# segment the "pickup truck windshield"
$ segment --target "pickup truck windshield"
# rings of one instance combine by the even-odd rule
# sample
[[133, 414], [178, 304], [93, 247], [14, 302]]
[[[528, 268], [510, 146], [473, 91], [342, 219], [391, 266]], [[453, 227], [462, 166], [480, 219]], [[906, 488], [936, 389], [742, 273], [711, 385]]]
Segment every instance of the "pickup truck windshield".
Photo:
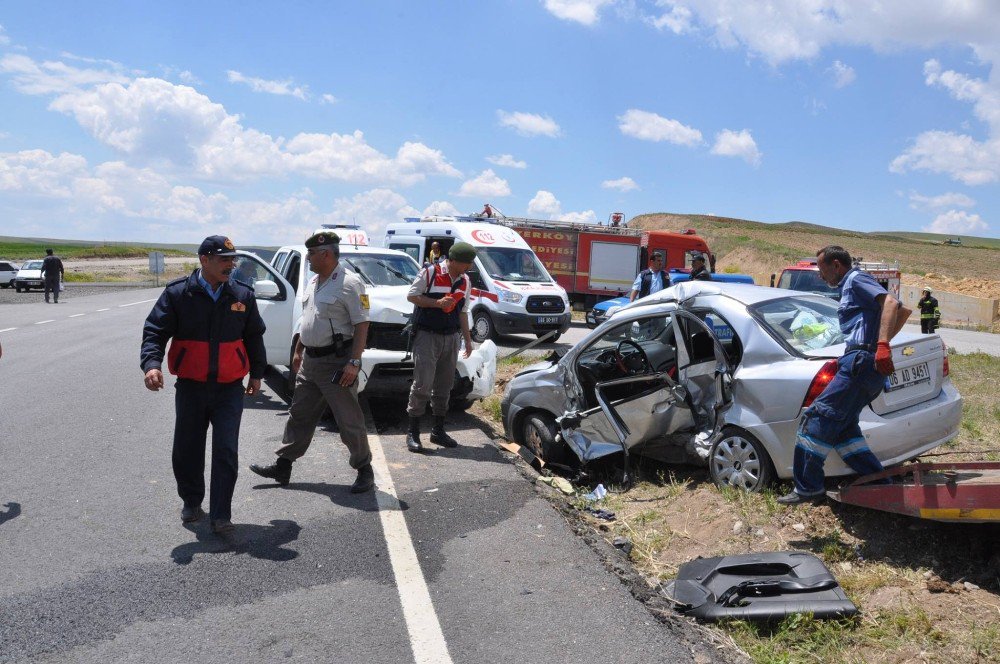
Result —
[[533, 282], [552, 282], [551, 278], [543, 266], [532, 251], [524, 249], [512, 248], [492, 248], [477, 247], [477, 255], [485, 270], [492, 278], [510, 281]]
[[391, 286], [410, 285], [415, 280], [420, 268], [409, 256], [385, 255], [372, 255], [350, 254], [345, 252], [341, 254], [340, 259], [348, 269], [357, 273], [366, 284], [377, 286]]
[[824, 295], [839, 301], [840, 297], [840, 287], [832, 287], [828, 285], [821, 279], [818, 271], [812, 270], [784, 270], [776, 287], [799, 291]]

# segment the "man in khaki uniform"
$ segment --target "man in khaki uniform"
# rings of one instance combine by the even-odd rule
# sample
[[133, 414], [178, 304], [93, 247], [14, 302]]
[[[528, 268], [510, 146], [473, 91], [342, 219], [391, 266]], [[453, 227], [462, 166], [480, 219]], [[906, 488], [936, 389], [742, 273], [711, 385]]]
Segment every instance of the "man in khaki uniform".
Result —
[[293, 461], [301, 457], [310, 445], [317, 424], [328, 404], [334, 416], [342, 441], [350, 450], [350, 465], [359, 472], [350, 492], [363, 493], [374, 488], [374, 478], [364, 416], [358, 401], [356, 383], [368, 330], [368, 300], [361, 278], [339, 265], [339, 237], [330, 230], [314, 234], [306, 240], [307, 258], [315, 275], [309, 282], [303, 294], [303, 309], [301, 330], [292, 361], [292, 370], [297, 372], [294, 393], [277, 461], [269, 466], [250, 465], [250, 469], [261, 476], [274, 479], [283, 487], [289, 483]]

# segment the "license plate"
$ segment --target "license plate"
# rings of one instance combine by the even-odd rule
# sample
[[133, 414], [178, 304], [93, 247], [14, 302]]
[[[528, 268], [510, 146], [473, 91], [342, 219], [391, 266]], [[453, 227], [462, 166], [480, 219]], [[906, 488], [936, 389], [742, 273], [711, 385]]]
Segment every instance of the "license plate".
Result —
[[559, 324], [559, 316], [543, 316], [537, 318], [537, 324], [541, 325], [552, 324]]
[[930, 382], [930, 376], [928, 363], [923, 363], [913, 366], [899, 369], [893, 372], [886, 380], [885, 392], [891, 392], [906, 388], [919, 383]]

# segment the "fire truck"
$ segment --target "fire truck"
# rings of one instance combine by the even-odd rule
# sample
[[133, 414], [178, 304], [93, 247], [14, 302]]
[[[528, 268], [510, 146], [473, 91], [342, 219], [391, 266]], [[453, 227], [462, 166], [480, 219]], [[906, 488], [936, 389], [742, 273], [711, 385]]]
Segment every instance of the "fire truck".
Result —
[[[820, 278], [816, 257], [807, 257], [799, 260], [795, 265], [784, 268], [777, 280], [777, 287], [782, 288], [825, 295], [836, 300], [840, 300], [840, 288], [836, 286], [832, 287], [828, 285]], [[899, 261], [889, 262], [865, 261], [860, 258], [854, 261], [854, 267], [869, 273], [888, 291], [899, 300], [901, 277]], [[771, 286], [775, 286], [775, 276], [771, 274]]]
[[670, 231], [631, 229], [622, 223], [623, 213], [613, 213], [608, 224], [587, 223], [500, 216], [490, 220], [509, 227], [521, 235], [558, 283], [566, 290], [571, 302], [589, 309], [599, 300], [628, 294], [638, 272], [646, 267], [652, 251], [662, 251], [665, 256], [664, 269], [690, 269], [692, 252], [700, 252], [708, 258], [707, 264], [714, 273], [715, 258], [709, 251], [707, 243], [692, 228], [679, 233]]

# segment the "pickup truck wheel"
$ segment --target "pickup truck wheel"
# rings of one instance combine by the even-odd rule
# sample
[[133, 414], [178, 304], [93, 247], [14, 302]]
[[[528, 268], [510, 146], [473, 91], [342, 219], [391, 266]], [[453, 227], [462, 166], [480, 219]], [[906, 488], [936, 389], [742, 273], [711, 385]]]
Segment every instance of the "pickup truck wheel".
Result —
[[754, 493], [761, 491], [773, 482], [775, 475], [772, 461], [761, 443], [751, 435], [739, 429], [729, 428], [724, 430], [722, 438], [714, 444], [710, 451], [709, 468], [712, 480], [718, 487], [733, 486]]
[[473, 313], [472, 328], [470, 332], [473, 340], [478, 343], [482, 343], [488, 339], [494, 339], [496, 335], [495, 327], [489, 313], [484, 309], [479, 309]]
[[566, 458], [567, 450], [563, 444], [556, 439], [556, 426], [554, 418], [549, 413], [533, 413], [524, 418], [522, 427], [521, 436], [525, 446], [535, 455], [548, 463], [563, 463]]

